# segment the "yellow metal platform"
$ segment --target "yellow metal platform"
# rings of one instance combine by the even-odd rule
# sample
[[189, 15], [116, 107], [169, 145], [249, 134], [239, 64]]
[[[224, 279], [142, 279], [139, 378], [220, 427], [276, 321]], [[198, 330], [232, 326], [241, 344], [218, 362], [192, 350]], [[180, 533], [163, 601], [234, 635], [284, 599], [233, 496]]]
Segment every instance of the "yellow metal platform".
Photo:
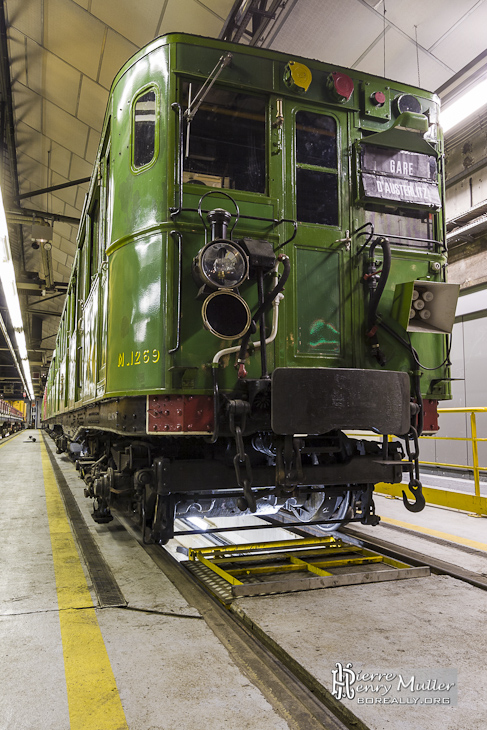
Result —
[[263, 595], [386, 581], [429, 576], [430, 570], [427, 566], [414, 567], [379, 554], [347, 543], [330, 535], [322, 538], [294, 539], [285, 541], [192, 549], [188, 551], [189, 561], [184, 565], [217, 597], [227, 603], [238, 597]]

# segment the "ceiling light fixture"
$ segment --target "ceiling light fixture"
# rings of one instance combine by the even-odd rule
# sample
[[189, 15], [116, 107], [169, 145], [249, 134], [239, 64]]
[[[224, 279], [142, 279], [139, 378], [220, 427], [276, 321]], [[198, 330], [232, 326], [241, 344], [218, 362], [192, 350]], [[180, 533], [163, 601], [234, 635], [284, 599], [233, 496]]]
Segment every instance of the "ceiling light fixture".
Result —
[[16, 283], [15, 273], [11, 254], [6, 217], [1, 190], [0, 191], [0, 277], [12, 326], [15, 332], [17, 346], [22, 365], [23, 375], [19, 370], [26, 389], [26, 392], [30, 400], [34, 400], [33, 389], [26, 345], [25, 334]]
[[444, 132], [448, 131], [482, 107], [487, 103], [487, 79], [477, 84], [468, 91], [460, 96], [457, 100], [448, 105], [440, 111], [440, 121]]

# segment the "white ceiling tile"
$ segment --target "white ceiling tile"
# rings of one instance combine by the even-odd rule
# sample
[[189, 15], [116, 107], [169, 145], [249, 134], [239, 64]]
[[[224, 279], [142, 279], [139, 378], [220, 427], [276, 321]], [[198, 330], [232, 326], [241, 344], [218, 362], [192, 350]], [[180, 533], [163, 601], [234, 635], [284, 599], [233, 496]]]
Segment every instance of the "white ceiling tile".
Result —
[[49, 165], [50, 169], [68, 179], [70, 158], [71, 154], [69, 150], [55, 143], [50, 140], [51, 144], [49, 151]]
[[73, 227], [71, 224], [64, 222], [56, 222], [55, 226], [58, 233], [67, 240], [71, 242], [73, 240], [72, 235], [72, 231]]
[[78, 156], [73, 154], [72, 156], [70, 169], [69, 174], [70, 179], [75, 180], [91, 176], [93, 165], [88, 162], [82, 158]]
[[26, 58], [26, 37], [14, 28], [9, 28], [8, 33], [8, 48], [10, 64], [10, 76], [12, 82], [18, 81], [24, 85], [27, 85]]
[[42, 88], [43, 71], [42, 62], [43, 47], [33, 40], [26, 38], [26, 85], [33, 89], [38, 89]]
[[88, 184], [77, 186], [77, 195], [76, 200], [74, 206], [80, 213], [83, 209], [85, 199], [89, 188]]
[[182, 11], [182, 4], [180, 0], [168, 0], [168, 2], [163, 18], [160, 30], [161, 35], [171, 32], [177, 32], [192, 33], [205, 36], [217, 37], [223, 25], [222, 20], [212, 13], [200, 3], [193, 0], [184, 0], [184, 14]]
[[12, 84], [12, 92], [15, 103], [15, 120], [16, 124], [23, 122], [33, 129], [40, 129], [41, 124], [42, 106], [42, 97], [35, 93], [30, 89], [17, 82]]
[[47, 195], [47, 200], [43, 210], [51, 213], [59, 215], [63, 215], [64, 213], [65, 202], [59, 198], [58, 198], [53, 195]]
[[5, 3], [7, 9], [6, 16], [7, 26], [12, 26], [40, 44], [42, 40], [42, 3], [37, 0], [9, 0]]
[[[162, 0], [144, 0], [143, 5], [144, 9], [141, 13], [141, 4], [130, 0], [92, 0], [91, 13], [129, 40], [138, 46], [143, 46], [155, 37], [161, 12]], [[186, 5], [187, 0], [183, 0]]]
[[62, 281], [68, 281], [70, 277], [71, 272], [71, 268], [62, 265], [58, 262], [55, 262], [53, 267], [56, 274], [57, 279], [61, 278]]
[[[487, 41], [487, 3], [484, 2], [459, 25], [454, 33], [448, 36], [434, 48], [434, 52], [437, 56], [450, 66], [456, 71], [460, 70], [478, 55], [486, 51]], [[463, 42], [459, 42], [459, 38], [464, 38]]]
[[[415, 39], [417, 33], [419, 44], [428, 50], [445, 34], [460, 21], [475, 3], [475, 0], [467, 3], [456, 0], [429, 0], [425, 2], [421, 0], [408, 0], [408, 2], [386, 3], [386, 18], [411, 38]], [[380, 16], [383, 11], [382, 3], [377, 9]]]
[[[21, 189], [21, 193], [33, 192], [43, 188], [48, 185], [49, 172], [47, 167], [38, 164], [36, 160], [23, 155], [18, 161], [17, 167], [19, 178], [22, 182]], [[36, 204], [40, 204], [40, 198], [36, 195], [36, 200], [32, 199]], [[30, 207], [30, 204], [23, 202], [24, 207]]]
[[[76, 197], [76, 186], [71, 186], [69, 187], [55, 191], [51, 195], [51, 197], [56, 198], [68, 204], [73, 205], [75, 201]], [[49, 186], [55, 186], [67, 183], [70, 181], [55, 173], [50, 176], [50, 182]]]
[[[61, 234], [61, 240], [59, 246], [63, 251], [67, 253], [68, 256], [74, 257], [76, 249], [76, 245], [67, 237]], [[55, 228], [58, 228], [59, 223], [55, 223]], [[68, 227], [71, 229], [71, 226]]]
[[207, 8], [216, 15], [217, 15], [224, 20], [227, 18], [234, 4], [234, 0], [198, 0], [198, 4]]
[[[74, 209], [74, 204], [76, 200], [76, 192], [77, 188], [75, 186], [54, 192], [52, 197], [57, 196], [59, 200], [70, 206], [70, 208]], [[79, 212], [77, 209], [77, 212], [72, 215], [79, 218]], [[71, 215], [69, 212], [67, 215]]]
[[52, 252], [52, 257], [54, 261], [58, 262], [63, 265], [67, 265], [67, 254], [65, 253], [61, 250], [57, 246], [53, 245]]
[[429, 55], [419, 50], [419, 78], [420, 82], [418, 85], [418, 69], [416, 49], [409, 40], [393, 28], [389, 28], [385, 36], [385, 75], [384, 71], [384, 45], [383, 38], [371, 49], [358, 65], [357, 69], [367, 73], [384, 76], [389, 79], [434, 91], [451, 75], [441, 62], [435, 60]]
[[[64, 215], [68, 215], [72, 217], [73, 218], [79, 218], [79, 210], [73, 206], [68, 203], [64, 206]], [[78, 226], [74, 226], [75, 233], [74, 237], [76, 238], [76, 234], [78, 231]], [[70, 227], [73, 228], [73, 226]]]
[[138, 47], [110, 29], [109, 28], [104, 49], [99, 79], [99, 83], [106, 88], [109, 89], [117, 73], [127, 60], [137, 52]]
[[43, 132], [56, 142], [82, 157], [85, 150], [89, 128], [84, 123], [65, 112], [50, 102], [45, 100], [43, 104]]
[[50, 52], [43, 50], [39, 59], [39, 63], [41, 70], [41, 77], [38, 88], [32, 83], [29, 84], [33, 90], [44, 95], [44, 97], [66, 111], [70, 114], [75, 115], [77, 107], [81, 74], [75, 69]]
[[55, 54], [93, 79], [97, 78], [105, 31], [105, 25], [81, 7], [70, 0], [44, 0], [45, 13], [45, 33], [44, 42], [46, 47]]
[[77, 117], [91, 127], [101, 133], [108, 98], [108, 94], [107, 90], [87, 77], [83, 75]]
[[61, 175], [67, 178], [70, 166], [71, 156], [70, 151], [54, 143], [48, 138], [24, 124], [20, 123], [16, 128], [17, 150], [19, 156], [24, 154], [36, 160], [47, 167]]
[[[350, 68], [367, 48], [374, 38], [381, 33], [382, 25], [380, 18], [374, 16], [369, 10], [356, 0], [342, 0], [337, 3], [324, 3], [320, 0], [301, 0], [293, 9], [290, 17], [284, 24], [272, 43], [272, 49], [340, 65]], [[346, 17], [346, 35], [344, 38], [344, 17]], [[354, 40], [352, 42], [344, 42], [346, 37]]]
[[89, 131], [88, 142], [86, 150], [85, 159], [92, 165], [94, 165], [100, 141], [100, 134], [95, 130], [91, 128]]

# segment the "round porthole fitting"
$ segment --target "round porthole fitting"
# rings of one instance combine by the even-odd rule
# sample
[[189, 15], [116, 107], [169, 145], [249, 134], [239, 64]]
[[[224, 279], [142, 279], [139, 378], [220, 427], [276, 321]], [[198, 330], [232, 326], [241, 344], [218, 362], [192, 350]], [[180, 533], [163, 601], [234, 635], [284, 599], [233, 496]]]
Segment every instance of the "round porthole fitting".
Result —
[[251, 313], [248, 305], [242, 297], [230, 290], [225, 290], [221, 289], [212, 293], [205, 299], [202, 309], [203, 326], [220, 339], [231, 340], [239, 339], [248, 331], [251, 321]]

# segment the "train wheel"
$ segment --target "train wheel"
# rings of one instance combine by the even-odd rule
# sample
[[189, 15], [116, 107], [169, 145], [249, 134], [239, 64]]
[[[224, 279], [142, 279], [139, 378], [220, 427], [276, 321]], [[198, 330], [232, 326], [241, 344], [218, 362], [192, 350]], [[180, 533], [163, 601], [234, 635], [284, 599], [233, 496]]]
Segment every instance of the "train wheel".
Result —
[[326, 532], [330, 532], [335, 531], [341, 527], [347, 516], [351, 505], [352, 495], [349, 491], [345, 495], [334, 497], [325, 497], [323, 503], [312, 521], [323, 520], [336, 520], [328, 524], [320, 525], [321, 529]]

